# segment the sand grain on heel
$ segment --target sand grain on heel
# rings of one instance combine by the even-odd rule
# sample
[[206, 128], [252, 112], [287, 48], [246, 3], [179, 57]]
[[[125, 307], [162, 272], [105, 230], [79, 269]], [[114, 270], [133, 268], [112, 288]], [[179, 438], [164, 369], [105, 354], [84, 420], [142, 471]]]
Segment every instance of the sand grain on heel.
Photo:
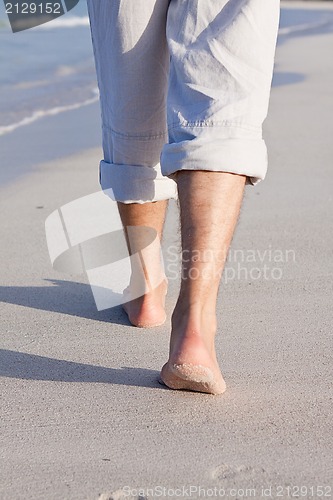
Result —
[[180, 390], [186, 390], [211, 394], [214, 395], [219, 395], [225, 392], [226, 388], [226, 385], [223, 379], [217, 380], [212, 370], [206, 367], [199, 365], [194, 365], [185, 363], [179, 364], [166, 363], [162, 369], [160, 378], [162, 383], [171, 389]]

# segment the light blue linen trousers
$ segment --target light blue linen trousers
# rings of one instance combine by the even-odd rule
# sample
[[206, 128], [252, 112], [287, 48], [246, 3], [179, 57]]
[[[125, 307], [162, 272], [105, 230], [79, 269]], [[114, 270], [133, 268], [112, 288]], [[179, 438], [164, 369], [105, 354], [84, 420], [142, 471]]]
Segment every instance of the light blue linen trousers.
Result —
[[112, 189], [116, 200], [126, 203], [142, 203], [177, 197], [173, 174], [181, 170], [197, 170], [220, 171], [246, 175], [252, 185], [265, 177], [267, 166], [267, 150], [262, 135], [262, 125], [267, 115], [279, 18], [279, 0], [87, 0], [100, 97], [104, 159], [100, 163], [100, 179], [103, 190]]

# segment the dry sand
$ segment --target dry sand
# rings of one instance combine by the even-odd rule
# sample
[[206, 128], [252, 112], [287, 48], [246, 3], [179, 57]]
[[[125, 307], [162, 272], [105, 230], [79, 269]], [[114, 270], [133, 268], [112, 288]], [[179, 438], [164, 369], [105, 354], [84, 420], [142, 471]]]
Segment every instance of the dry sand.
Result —
[[[248, 189], [232, 250], [242, 249], [247, 259], [256, 252], [256, 263], [229, 262], [229, 276], [236, 276], [223, 285], [220, 292], [218, 354], [229, 390], [221, 397], [167, 390], [157, 383], [158, 372], [167, 358], [169, 323], [153, 330], [131, 328], [121, 308], [97, 313], [86, 277], [60, 275], [51, 269], [45, 241], [44, 222], [47, 216], [61, 205], [98, 189], [96, 168], [101, 152], [95, 149], [47, 164], [0, 190], [1, 248], [1, 339], [0, 362], [1, 388], [1, 499], [88, 500], [125, 498], [123, 488], [135, 498], [147, 496], [147, 488], [203, 487], [201, 492], [191, 489], [191, 498], [208, 498], [208, 486], [225, 498], [263, 498], [262, 487], [275, 498], [290, 498], [296, 486], [308, 486], [303, 498], [319, 498], [317, 486], [332, 486], [332, 286], [333, 270], [332, 195], [333, 32], [292, 37], [279, 44], [276, 63], [277, 76], [265, 131], [270, 153], [270, 168], [266, 181]], [[166, 249], [176, 244], [176, 208], [171, 206], [164, 245]], [[171, 278], [168, 299], [169, 316], [176, 297], [177, 281]], [[252, 489], [247, 495], [231, 490]], [[179, 491], [185, 499], [190, 490]], [[270, 269], [263, 278], [264, 264]], [[172, 269], [167, 261], [167, 272], [172, 275]]]

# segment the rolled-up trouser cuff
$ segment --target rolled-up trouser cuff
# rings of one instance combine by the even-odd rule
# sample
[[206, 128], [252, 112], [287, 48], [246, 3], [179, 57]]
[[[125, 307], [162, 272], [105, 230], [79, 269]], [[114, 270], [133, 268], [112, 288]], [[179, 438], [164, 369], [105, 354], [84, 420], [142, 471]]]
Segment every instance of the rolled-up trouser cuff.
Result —
[[228, 172], [230, 173], [247, 176], [249, 182], [254, 185], [265, 178], [267, 167], [267, 149], [264, 140], [260, 138], [223, 138], [219, 137], [218, 128], [213, 132], [212, 127], [205, 130], [201, 130], [201, 134], [194, 138], [168, 144], [163, 147], [161, 158], [162, 172], [164, 176], [170, 176], [178, 171], [185, 170], [198, 170]]
[[162, 176], [159, 164], [154, 167], [132, 165], [112, 164], [102, 160], [100, 163], [100, 183], [103, 190], [110, 196], [110, 189], [113, 193], [114, 200], [125, 203], [142, 203], [165, 200], [172, 198], [177, 198], [177, 190], [176, 183], [171, 179]]

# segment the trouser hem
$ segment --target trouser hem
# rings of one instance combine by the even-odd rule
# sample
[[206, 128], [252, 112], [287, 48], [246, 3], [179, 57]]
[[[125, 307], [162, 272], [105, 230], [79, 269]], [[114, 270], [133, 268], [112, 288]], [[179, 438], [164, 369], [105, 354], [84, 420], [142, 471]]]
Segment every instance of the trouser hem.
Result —
[[225, 139], [211, 138], [207, 136], [164, 145], [161, 157], [162, 172], [164, 176], [171, 176], [180, 170], [197, 170], [227, 172], [235, 174], [247, 176], [249, 183], [254, 185], [265, 178], [267, 170], [267, 149], [263, 139]]
[[173, 198], [177, 198], [177, 190], [176, 183], [167, 177], [162, 176], [159, 164], [153, 167], [142, 166], [138, 165], [126, 165], [110, 163], [103, 160], [100, 163], [100, 183], [103, 190], [116, 201], [124, 203], [137, 203], [141, 204], [151, 202], [166, 200]]

